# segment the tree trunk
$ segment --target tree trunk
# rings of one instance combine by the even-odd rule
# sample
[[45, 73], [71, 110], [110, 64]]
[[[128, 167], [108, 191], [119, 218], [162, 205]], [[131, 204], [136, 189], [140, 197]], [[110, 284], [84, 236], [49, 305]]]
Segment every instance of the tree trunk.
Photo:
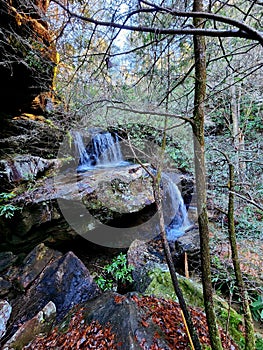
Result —
[[163, 246], [166, 259], [169, 269], [174, 289], [184, 316], [191, 337], [190, 342], [192, 341], [195, 350], [202, 350], [201, 345], [194, 326], [184, 298], [181, 290], [179, 284], [176, 273], [175, 267], [173, 262], [171, 253], [167, 239], [164, 220], [162, 204], [160, 192], [160, 184], [158, 180], [158, 176], [155, 180], [153, 186], [154, 195], [158, 213], [159, 217], [160, 228], [162, 241]]
[[240, 127], [240, 106], [241, 90], [240, 86], [237, 86], [234, 82], [233, 76], [231, 76], [231, 85], [229, 90], [230, 96], [230, 107], [232, 127], [232, 133], [233, 143], [236, 154], [236, 169], [238, 173], [239, 182], [245, 179], [245, 164], [242, 160], [242, 153], [245, 150], [244, 135]]
[[[196, 188], [197, 194], [198, 220], [199, 223], [200, 239], [202, 277], [204, 301], [207, 320], [211, 344], [213, 350], [223, 350], [222, 345], [217, 325], [213, 299], [213, 291], [211, 279], [210, 251], [209, 238], [208, 218], [206, 204], [206, 177], [204, 149], [204, 103], [206, 92], [206, 45], [204, 37], [194, 36], [194, 43], [195, 65], [195, 94], [194, 105], [193, 122], [195, 165]], [[195, 0], [194, 3], [193, 11], [203, 11], [203, 5], [202, 0]], [[194, 23], [195, 27], [203, 27], [202, 20], [195, 18]]]
[[235, 230], [234, 217], [234, 166], [228, 159], [229, 171], [229, 192], [228, 215], [228, 229], [229, 237], [231, 248], [232, 258], [235, 274], [237, 284], [243, 308], [244, 319], [245, 329], [245, 350], [255, 350], [255, 338], [254, 333], [253, 322], [251, 313], [249, 305], [249, 299], [245, 287], [242, 275], [238, 253]]

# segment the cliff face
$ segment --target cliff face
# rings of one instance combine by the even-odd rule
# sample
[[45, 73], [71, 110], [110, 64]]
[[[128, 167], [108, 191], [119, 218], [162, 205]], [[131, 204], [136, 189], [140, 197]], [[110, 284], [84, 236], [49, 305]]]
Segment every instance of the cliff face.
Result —
[[33, 100], [40, 94], [51, 90], [52, 86], [56, 61], [56, 53], [55, 46], [52, 41], [52, 35], [48, 28], [48, 24], [43, 19], [49, 4], [49, 0], [28, 0], [22, 2], [18, 0], [0, 0], [0, 21], [1, 25], [0, 38], [0, 75], [1, 79], [0, 112], [12, 114], [32, 111]]

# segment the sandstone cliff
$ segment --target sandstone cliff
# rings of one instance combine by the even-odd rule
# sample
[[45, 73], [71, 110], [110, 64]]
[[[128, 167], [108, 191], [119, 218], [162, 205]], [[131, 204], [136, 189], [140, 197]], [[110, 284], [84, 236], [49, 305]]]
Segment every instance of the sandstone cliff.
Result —
[[[0, 19], [1, 23], [0, 40], [0, 62], [1, 90], [0, 99], [1, 113], [12, 115], [22, 112], [31, 112], [33, 107], [36, 111], [45, 104], [44, 97], [39, 97], [42, 93], [49, 92], [52, 88], [55, 66], [56, 66], [57, 56], [52, 34], [48, 27], [48, 23], [44, 20], [44, 16], [47, 10], [49, 4], [49, 0], [30, 0], [21, 2], [16, 0], [0, 0]], [[34, 100], [38, 95], [38, 99]]]

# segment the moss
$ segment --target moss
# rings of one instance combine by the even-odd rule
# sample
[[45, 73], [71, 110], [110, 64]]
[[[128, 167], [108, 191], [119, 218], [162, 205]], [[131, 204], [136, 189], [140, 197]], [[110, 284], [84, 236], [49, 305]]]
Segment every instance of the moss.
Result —
[[176, 297], [172, 283], [169, 272], [166, 272], [156, 269], [149, 274], [152, 280], [150, 284], [145, 292], [146, 295], [154, 295], [157, 297], [162, 297], [166, 299], [171, 299], [175, 300], [177, 298]]
[[[155, 269], [148, 274], [152, 280], [145, 293], [148, 295], [154, 295], [158, 297], [162, 297], [166, 299], [170, 299], [177, 300], [174, 290], [171, 278], [169, 272], [159, 269]], [[201, 307], [204, 311], [204, 306], [202, 288], [201, 284], [198, 283], [184, 277], [178, 275], [178, 279], [180, 287], [182, 291], [187, 304], [194, 307]], [[244, 338], [242, 332], [239, 330], [243, 320], [242, 316], [237, 313], [234, 309], [230, 308], [229, 321], [228, 327], [229, 333], [233, 339], [240, 347], [241, 350]], [[217, 316], [220, 326], [224, 329], [226, 329], [227, 322], [228, 318], [229, 307], [228, 303], [218, 296], [214, 294], [214, 303]]]
[[[240, 332], [239, 328], [242, 323], [242, 316], [240, 315], [232, 309], [230, 309], [229, 318], [228, 328], [229, 332], [234, 340], [241, 346], [244, 338], [241, 331]], [[218, 321], [221, 326], [225, 329], [227, 324], [228, 318], [228, 309], [225, 307], [216, 306], [217, 317]]]

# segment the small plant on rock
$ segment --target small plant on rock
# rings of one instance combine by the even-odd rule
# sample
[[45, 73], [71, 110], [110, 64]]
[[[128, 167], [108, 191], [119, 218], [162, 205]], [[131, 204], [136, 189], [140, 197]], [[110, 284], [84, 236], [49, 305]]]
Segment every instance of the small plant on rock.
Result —
[[5, 192], [1, 192], [3, 193], [0, 193], [0, 216], [3, 216], [8, 219], [14, 216], [15, 211], [20, 210], [20, 207], [14, 205], [10, 203], [8, 203], [9, 200], [15, 197], [15, 194], [11, 192], [9, 193]]
[[108, 290], [121, 289], [133, 282], [133, 280], [131, 272], [133, 271], [134, 267], [130, 265], [128, 266], [126, 254], [120, 253], [117, 257], [113, 258], [112, 263], [104, 266], [102, 271], [102, 275], [95, 277], [95, 281], [102, 290], [104, 291]]

